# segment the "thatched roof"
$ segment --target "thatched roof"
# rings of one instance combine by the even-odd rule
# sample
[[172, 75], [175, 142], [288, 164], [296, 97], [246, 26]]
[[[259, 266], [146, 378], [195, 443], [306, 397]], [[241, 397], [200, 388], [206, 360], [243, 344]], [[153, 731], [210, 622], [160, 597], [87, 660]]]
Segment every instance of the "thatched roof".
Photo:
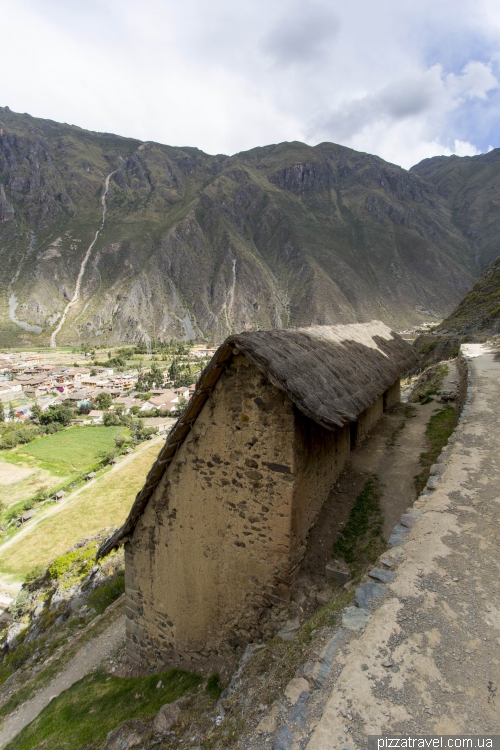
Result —
[[124, 542], [131, 533], [166, 469], [186, 437], [222, 373], [234, 355], [241, 352], [264, 373], [274, 385], [287, 394], [299, 410], [324, 428], [336, 429], [354, 420], [406, 371], [416, 362], [416, 356], [412, 347], [380, 321], [370, 323], [335, 326], [316, 326], [304, 328], [250, 332], [232, 335], [221, 345], [201, 375], [187, 409], [174, 426], [133, 505], [129, 515], [123, 526], [100, 547], [97, 557], [102, 557]]

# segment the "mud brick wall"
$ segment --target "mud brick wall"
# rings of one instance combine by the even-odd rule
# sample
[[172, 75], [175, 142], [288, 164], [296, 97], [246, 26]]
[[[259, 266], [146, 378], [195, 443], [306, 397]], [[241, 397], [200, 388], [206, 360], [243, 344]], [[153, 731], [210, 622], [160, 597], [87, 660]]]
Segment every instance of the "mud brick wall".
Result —
[[357, 422], [357, 426], [356, 443], [358, 443], [364, 439], [382, 415], [384, 410], [384, 402], [383, 395], [380, 395], [373, 405], [362, 412], [359, 416]]
[[332, 431], [323, 428], [296, 410], [294, 444], [296, 475], [294, 498], [292, 513], [292, 531], [294, 548], [292, 554], [292, 575], [297, 572], [296, 565], [302, 558], [305, 552], [307, 535], [313, 526], [322, 507], [349, 458], [350, 450], [350, 429], [348, 425], [341, 429]]
[[293, 448], [294, 414], [290, 400], [271, 383], [242, 355], [236, 357], [221, 378], [160, 484], [135, 530], [127, 559], [135, 587], [130, 592], [131, 639], [139, 651], [195, 653], [206, 652], [232, 633], [243, 630], [249, 639], [259, 635], [247, 613], [265, 602], [263, 592], [273, 593], [275, 578], [289, 558], [291, 543], [291, 509], [295, 477]]
[[398, 379], [392, 386], [387, 389], [383, 396], [383, 405], [384, 411], [390, 408], [401, 401], [401, 388], [400, 379]]
[[[337, 431], [325, 430], [301, 414], [286, 395], [270, 383], [264, 375], [241, 354], [231, 360], [154, 493], [125, 548], [127, 612], [126, 624], [128, 651], [132, 660], [158, 665], [167, 660], [196, 659], [222, 649], [225, 643], [241, 644], [261, 637], [261, 611], [277, 600], [289, 598], [310, 531], [323, 504], [349, 456], [350, 426]], [[362, 429], [367, 431], [383, 412], [382, 394], [372, 408], [363, 413]]]

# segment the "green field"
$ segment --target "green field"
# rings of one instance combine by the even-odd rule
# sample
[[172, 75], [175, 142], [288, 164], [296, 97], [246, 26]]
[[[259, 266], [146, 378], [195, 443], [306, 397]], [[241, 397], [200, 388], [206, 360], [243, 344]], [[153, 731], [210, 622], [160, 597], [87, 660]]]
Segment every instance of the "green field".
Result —
[[[106, 527], [119, 526], [124, 522], [137, 493], [141, 488], [150, 469], [158, 454], [162, 442], [149, 440], [128, 457], [122, 458], [117, 466], [101, 475], [96, 481], [77, 490], [63, 505], [52, 505], [47, 515], [44, 513], [37, 516], [26, 526], [23, 536], [15, 537], [0, 549], [0, 577], [11, 582], [23, 580], [25, 575], [37, 565], [46, 565], [55, 557], [64, 553], [77, 542], [96, 533]], [[95, 428], [83, 428], [91, 430]]]
[[115, 446], [114, 439], [124, 434], [124, 427], [87, 426], [69, 428], [55, 434], [37, 439], [30, 444], [21, 446], [4, 456], [9, 461], [31, 465], [33, 460], [39, 468], [45, 469], [56, 475], [68, 475], [74, 472], [80, 472], [96, 463], [102, 455], [112, 450]]

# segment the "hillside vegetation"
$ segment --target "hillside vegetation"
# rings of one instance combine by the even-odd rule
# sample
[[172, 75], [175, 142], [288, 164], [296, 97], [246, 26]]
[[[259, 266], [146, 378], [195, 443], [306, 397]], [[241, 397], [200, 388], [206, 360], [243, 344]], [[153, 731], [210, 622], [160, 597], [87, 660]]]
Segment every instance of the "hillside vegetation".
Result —
[[475, 340], [479, 341], [500, 333], [500, 258], [498, 258], [483, 272], [471, 290], [462, 300], [456, 309], [437, 327], [432, 335], [426, 334], [419, 337], [415, 342], [415, 346], [425, 360], [432, 362], [451, 356], [455, 356], [461, 343]]
[[56, 343], [109, 343], [206, 337], [219, 342], [229, 331], [316, 323], [323, 324], [381, 319], [395, 328], [450, 311], [472, 284], [478, 271], [472, 246], [455, 220], [448, 199], [427, 179], [375, 157], [330, 143], [312, 147], [296, 142], [273, 145], [230, 156], [210, 156], [194, 148], [177, 148], [89, 131], [0, 109], [0, 259], [3, 271], [0, 283], [0, 340], [3, 345], [46, 344], [73, 293], [84, 256], [101, 223], [105, 178], [110, 175], [106, 219], [81, 278], [80, 300], [71, 308]]

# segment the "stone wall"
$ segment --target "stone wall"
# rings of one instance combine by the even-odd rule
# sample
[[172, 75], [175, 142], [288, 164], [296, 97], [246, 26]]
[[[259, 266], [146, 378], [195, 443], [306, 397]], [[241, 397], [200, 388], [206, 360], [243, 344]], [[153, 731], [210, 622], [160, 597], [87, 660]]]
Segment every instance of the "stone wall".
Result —
[[390, 387], [389, 387], [383, 395], [383, 407], [384, 411], [390, 408], [395, 405], [401, 401], [401, 388], [400, 379], [399, 379]]
[[258, 635], [258, 607], [267, 603], [262, 594], [278, 595], [274, 590], [275, 576], [280, 574], [290, 555], [291, 537], [291, 511], [295, 474], [293, 446], [294, 413], [291, 401], [240, 354], [222, 376], [139, 521], [127, 550], [127, 566], [133, 588], [128, 589], [130, 645], [135, 652], [175, 656], [175, 652], [203, 652], [233, 633], [242, 633], [250, 640]]
[[[307, 544], [307, 536], [326, 498], [348, 459], [350, 446], [350, 427], [328, 432], [300, 413], [288, 398], [241, 354], [231, 360], [145, 509], [125, 550], [127, 610], [127, 641], [130, 658], [156, 666], [168, 660], [195, 659], [219, 651], [225, 642], [241, 645], [261, 637], [265, 623], [260, 620], [263, 609], [289, 596]], [[364, 435], [383, 413], [383, 396], [360, 416], [358, 427]]]

